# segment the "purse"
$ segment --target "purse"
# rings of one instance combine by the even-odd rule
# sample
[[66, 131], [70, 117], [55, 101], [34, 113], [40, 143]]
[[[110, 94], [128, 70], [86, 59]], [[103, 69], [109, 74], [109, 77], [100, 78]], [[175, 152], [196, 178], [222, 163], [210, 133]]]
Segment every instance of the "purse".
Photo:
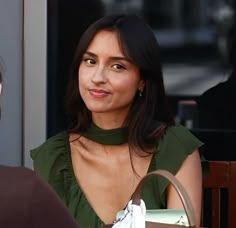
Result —
[[[160, 169], [149, 173], [141, 179], [134, 193], [125, 210], [118, 212], [116, 221], [112, 224], [108, 225], [103, 225], [102, 228], [178, 228], [185, 227], [197, 228], [196, 224], [196, 220], [192, 204], [188, 195], [181, 183], [177, 180], [175, 176], [168, 171]], [[162, 176], [168, 180], [169, 180], [177, 192], [181, 200], [184, 209], [168, 209], [146, 210], [144, 200], [140, 199], [141, 193], [145, 181], [149, 176], [157, 175]]]

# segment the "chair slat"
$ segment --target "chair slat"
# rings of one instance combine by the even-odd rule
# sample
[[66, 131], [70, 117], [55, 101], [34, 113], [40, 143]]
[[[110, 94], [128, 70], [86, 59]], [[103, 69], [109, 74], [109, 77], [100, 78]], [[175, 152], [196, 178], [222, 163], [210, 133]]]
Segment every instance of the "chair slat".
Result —
[[220, 227], [220, 189], [212, 189], [212, 193], [211, 191], [212, 197], [212, 203], [211, 207], [212, 205], [211, 211], [212, 209], [212, 216], [211, 218], [212, 228], [216, 228]]
[[[202, 214], [204, 217], [204, 211], [211, 209], [211, 228], [220, 228], [222, 223], [221, 212], [221, 202], [223, 202], [221, 198], [222, 197], [221, 193], [222, 189], [226, 189], [228, 194], [227, 201], [227, 209], [228, 213], [227, 217], [228, 221], [223, 221], [223, 224], [228, 224], [228, 228], [236, 228], [236, 218], [235, 214], [236, 208], [236, 161], [209, 161], [209, 169], [207, 174], [203, 181], [203, 189], [209, 189], [211, 192], [211, 208], [203, 208]], [[204, 221], [203, 217], [201, 221]]]

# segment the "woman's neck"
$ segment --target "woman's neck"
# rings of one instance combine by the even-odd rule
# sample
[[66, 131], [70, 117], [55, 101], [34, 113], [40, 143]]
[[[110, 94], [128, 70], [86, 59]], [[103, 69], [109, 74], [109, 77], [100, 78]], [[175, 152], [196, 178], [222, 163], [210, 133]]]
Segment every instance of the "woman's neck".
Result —
[[124, 122], [124, 117], [117, 116], [105, 114], [104, 113], [100, 114], [94, 114], [93, 112], [92, 117], [92, 122], [100, 128], [105, 130], [112, 129], [116, 129], [122, 127]]

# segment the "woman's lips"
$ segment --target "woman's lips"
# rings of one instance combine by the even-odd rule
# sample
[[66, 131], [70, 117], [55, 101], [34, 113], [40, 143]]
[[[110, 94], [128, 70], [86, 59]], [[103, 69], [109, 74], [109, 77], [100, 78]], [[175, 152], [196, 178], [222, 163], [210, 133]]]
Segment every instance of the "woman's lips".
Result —
[[90, 89], [88, 90], [91, 95], [95, 97], [100, 98], [107, 96], [109, 93], [110, 95], [110, 93], [104, 90], [98, 89]]

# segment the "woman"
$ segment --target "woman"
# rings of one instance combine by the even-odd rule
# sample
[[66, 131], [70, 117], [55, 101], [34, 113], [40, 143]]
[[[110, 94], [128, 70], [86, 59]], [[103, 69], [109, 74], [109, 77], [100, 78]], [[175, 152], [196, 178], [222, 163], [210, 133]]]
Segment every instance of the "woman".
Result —
[[[103, 224], [111, 224], [115, 219], [116, 213], [124, 208], [130, 199], [140, 179], [148, 172], [159, 168], [166, 169], [174, 173], [186, 189], [190, 196], [199, 222], [200, 222], [201, 200], [201, 168], [198, 148], [203, 144], [197, 139], [185, 128], [174, 124], [173, 118], [168, 109], [167, 100], [164, 89], [159, 47], [153, 33], [147, 24], [138, 16], [130, 15], [110, 15], [102, 18], [90, 26], [81, 37], [75, 56], [69, 81], [67, 104], [67, 110], [69, 119], [68, 130], [51, 138], [39, 147], [31, 151], [35, 169], [50, 183], [82, 227], [99, 227]], [[142, 196], [148, 208], [180, 208], [182, 205], [177, 194], [167, 181], [160, 178], [150, 180], [146, 185]]]

